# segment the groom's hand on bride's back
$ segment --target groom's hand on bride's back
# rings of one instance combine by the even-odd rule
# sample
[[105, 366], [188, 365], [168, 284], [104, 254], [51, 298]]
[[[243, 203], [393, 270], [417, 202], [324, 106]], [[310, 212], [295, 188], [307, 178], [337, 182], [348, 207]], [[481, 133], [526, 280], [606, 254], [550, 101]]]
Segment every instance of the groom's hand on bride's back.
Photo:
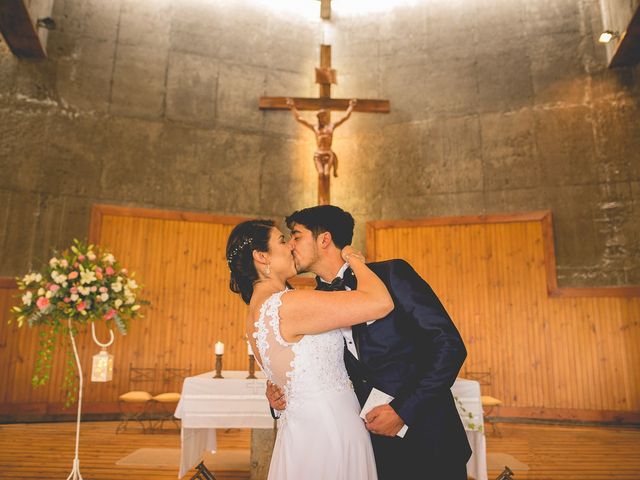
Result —
[[284, 392], [280, 387], [273, 383], [267, 380], [267, 385], [265, 394], [267, 398], [272, 409], [281, 411], [286, 409], [286, 402]]

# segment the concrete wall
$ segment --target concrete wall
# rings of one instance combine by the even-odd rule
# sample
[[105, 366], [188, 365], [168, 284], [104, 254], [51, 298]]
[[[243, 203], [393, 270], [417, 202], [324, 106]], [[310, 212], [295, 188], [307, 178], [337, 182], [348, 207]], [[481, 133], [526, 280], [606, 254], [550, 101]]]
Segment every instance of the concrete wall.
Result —
[[[554, 213], [560, 281], [563, 286], [640, 284], [640, 69], [606, 70], [605, 50], [595, 42], [602, 26], [598, 0], [412, 0], [387, 9], [368, 11], [372, 2], [334, 0], [333, 28], [325, 34], [332, 44], [339, 82], [333, 96], [391, 99], [393, 112], [387, 115], [357, 114], [337, 131], [334, 148], [340, 159], [339, 177], [333, 181], [333, 202], [353, 211], [359, 223], [357, 244], [362, 245], [365, 220], [551, 209]], [[312, 135], [283, 112], [259, 112], [256, 101], [260, 95], [317, 95], [313, 72], [323, 35], [317, 0], [271, 2], [263, 0], [55, 0], [53, 14], [59, 28], [49, 33], [49, 60], [35, 64], [17, 60], [0, 44], [0, 256], [0, 275], [17, 275], [46, 255], [50, 246], [63, 247], [74, 237], [86, 236], [90, 205], [97, 202], [228, 214], [281, 216], [316, 201]]]

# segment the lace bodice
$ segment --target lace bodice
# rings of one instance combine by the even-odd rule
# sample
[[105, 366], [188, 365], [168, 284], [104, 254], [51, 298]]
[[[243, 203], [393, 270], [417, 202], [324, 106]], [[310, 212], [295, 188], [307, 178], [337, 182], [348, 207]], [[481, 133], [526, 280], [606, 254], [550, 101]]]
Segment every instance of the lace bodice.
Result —
[[280, 334], [280, 325], [279, 308], [282, 304], [281, 296], [289, 290], [284, 290], [269, 297], [261, 307], [258, 320], [254, 323], [255, 329], [253, 334], [262, 362], [261, 366], [267, 378], [284, 389], [287, 406], [281, 417], [282, 420], [295, 412], [297, 406], [304, 402], [305, 397], [316, 396], [328, 391], [335, 391], [352, 388], [343, 360], [344, 349], [343, 336], [340, 330], [335, 330], [313, 335], [305, 335], [298, 343], [287, 343]]

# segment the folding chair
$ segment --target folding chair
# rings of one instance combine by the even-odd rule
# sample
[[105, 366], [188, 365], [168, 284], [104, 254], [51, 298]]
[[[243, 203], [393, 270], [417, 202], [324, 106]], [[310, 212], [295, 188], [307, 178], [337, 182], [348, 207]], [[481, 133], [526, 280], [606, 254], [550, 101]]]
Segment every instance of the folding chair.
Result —
[[154, 416], [157, 422], [154, 426], [153, 431], [162, 430], [165, 421], [171, 420], [179, 431], [181, 429], [177, 419], [174, 415], [176, 405], [180, 399], [180, 393], [184, 379], [191, 375], [191, 365], [187, 368], [180, 368], [166, 367], [163, 369], [162, 382], [162, 388], [164, 392], [152, 397], [155, 409]]
[[[150, 432], [151, 406], [153, 399], [153, 395], [147, 390], [153, 390], [157, 376], [157, 369], [155, 366], [150, 368], [146, 367], [135, 367], [130, 363], [129, 372], [129, 391], [119, 396], [118, 401], [119, 409], [122, 415], [120, 424], [116, 427], [116, 433], [126, 430], [128, 425], [129, 421], [135, 421], [140, 424], [144, 433]], [[150, 422], [148, 426], [143, 422]], [[144, 387], [148, 388], [143, 390]]]
[[214, 474], [208, 470], [204, 463], [205, 462], [200, 462], [196, 467], [197, 473], [189, 479], [192, 480], [216, 480]]

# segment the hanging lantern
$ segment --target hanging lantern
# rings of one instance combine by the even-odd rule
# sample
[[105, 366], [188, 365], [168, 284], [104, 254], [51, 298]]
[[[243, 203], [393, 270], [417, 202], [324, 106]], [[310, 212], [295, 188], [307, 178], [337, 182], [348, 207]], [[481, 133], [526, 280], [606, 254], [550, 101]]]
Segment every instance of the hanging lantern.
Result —
[[108, 353], [104, 347], [98, 354], [93, 356], [92, 372], [91, 377], [91, 382], [107, 382], [112, 380], [113, 376], [113, 370], [114, 356]]
[[112, 344], [114, 340], [114, 335], [112, 330], [109, 330], [110, 336], [110, 340], [106, 343], [98, 342], [95, 331], [95, 321], [91, 323], [92, 330], [92, 335], [94, 342], [102, 348], [100, 352], [93, 356], [93, 361], [92, 365], [91, 378], [91, 382], [110, 382], [113, 378], [113, 372], [114, 356], [107, 352], [106, 348]]

